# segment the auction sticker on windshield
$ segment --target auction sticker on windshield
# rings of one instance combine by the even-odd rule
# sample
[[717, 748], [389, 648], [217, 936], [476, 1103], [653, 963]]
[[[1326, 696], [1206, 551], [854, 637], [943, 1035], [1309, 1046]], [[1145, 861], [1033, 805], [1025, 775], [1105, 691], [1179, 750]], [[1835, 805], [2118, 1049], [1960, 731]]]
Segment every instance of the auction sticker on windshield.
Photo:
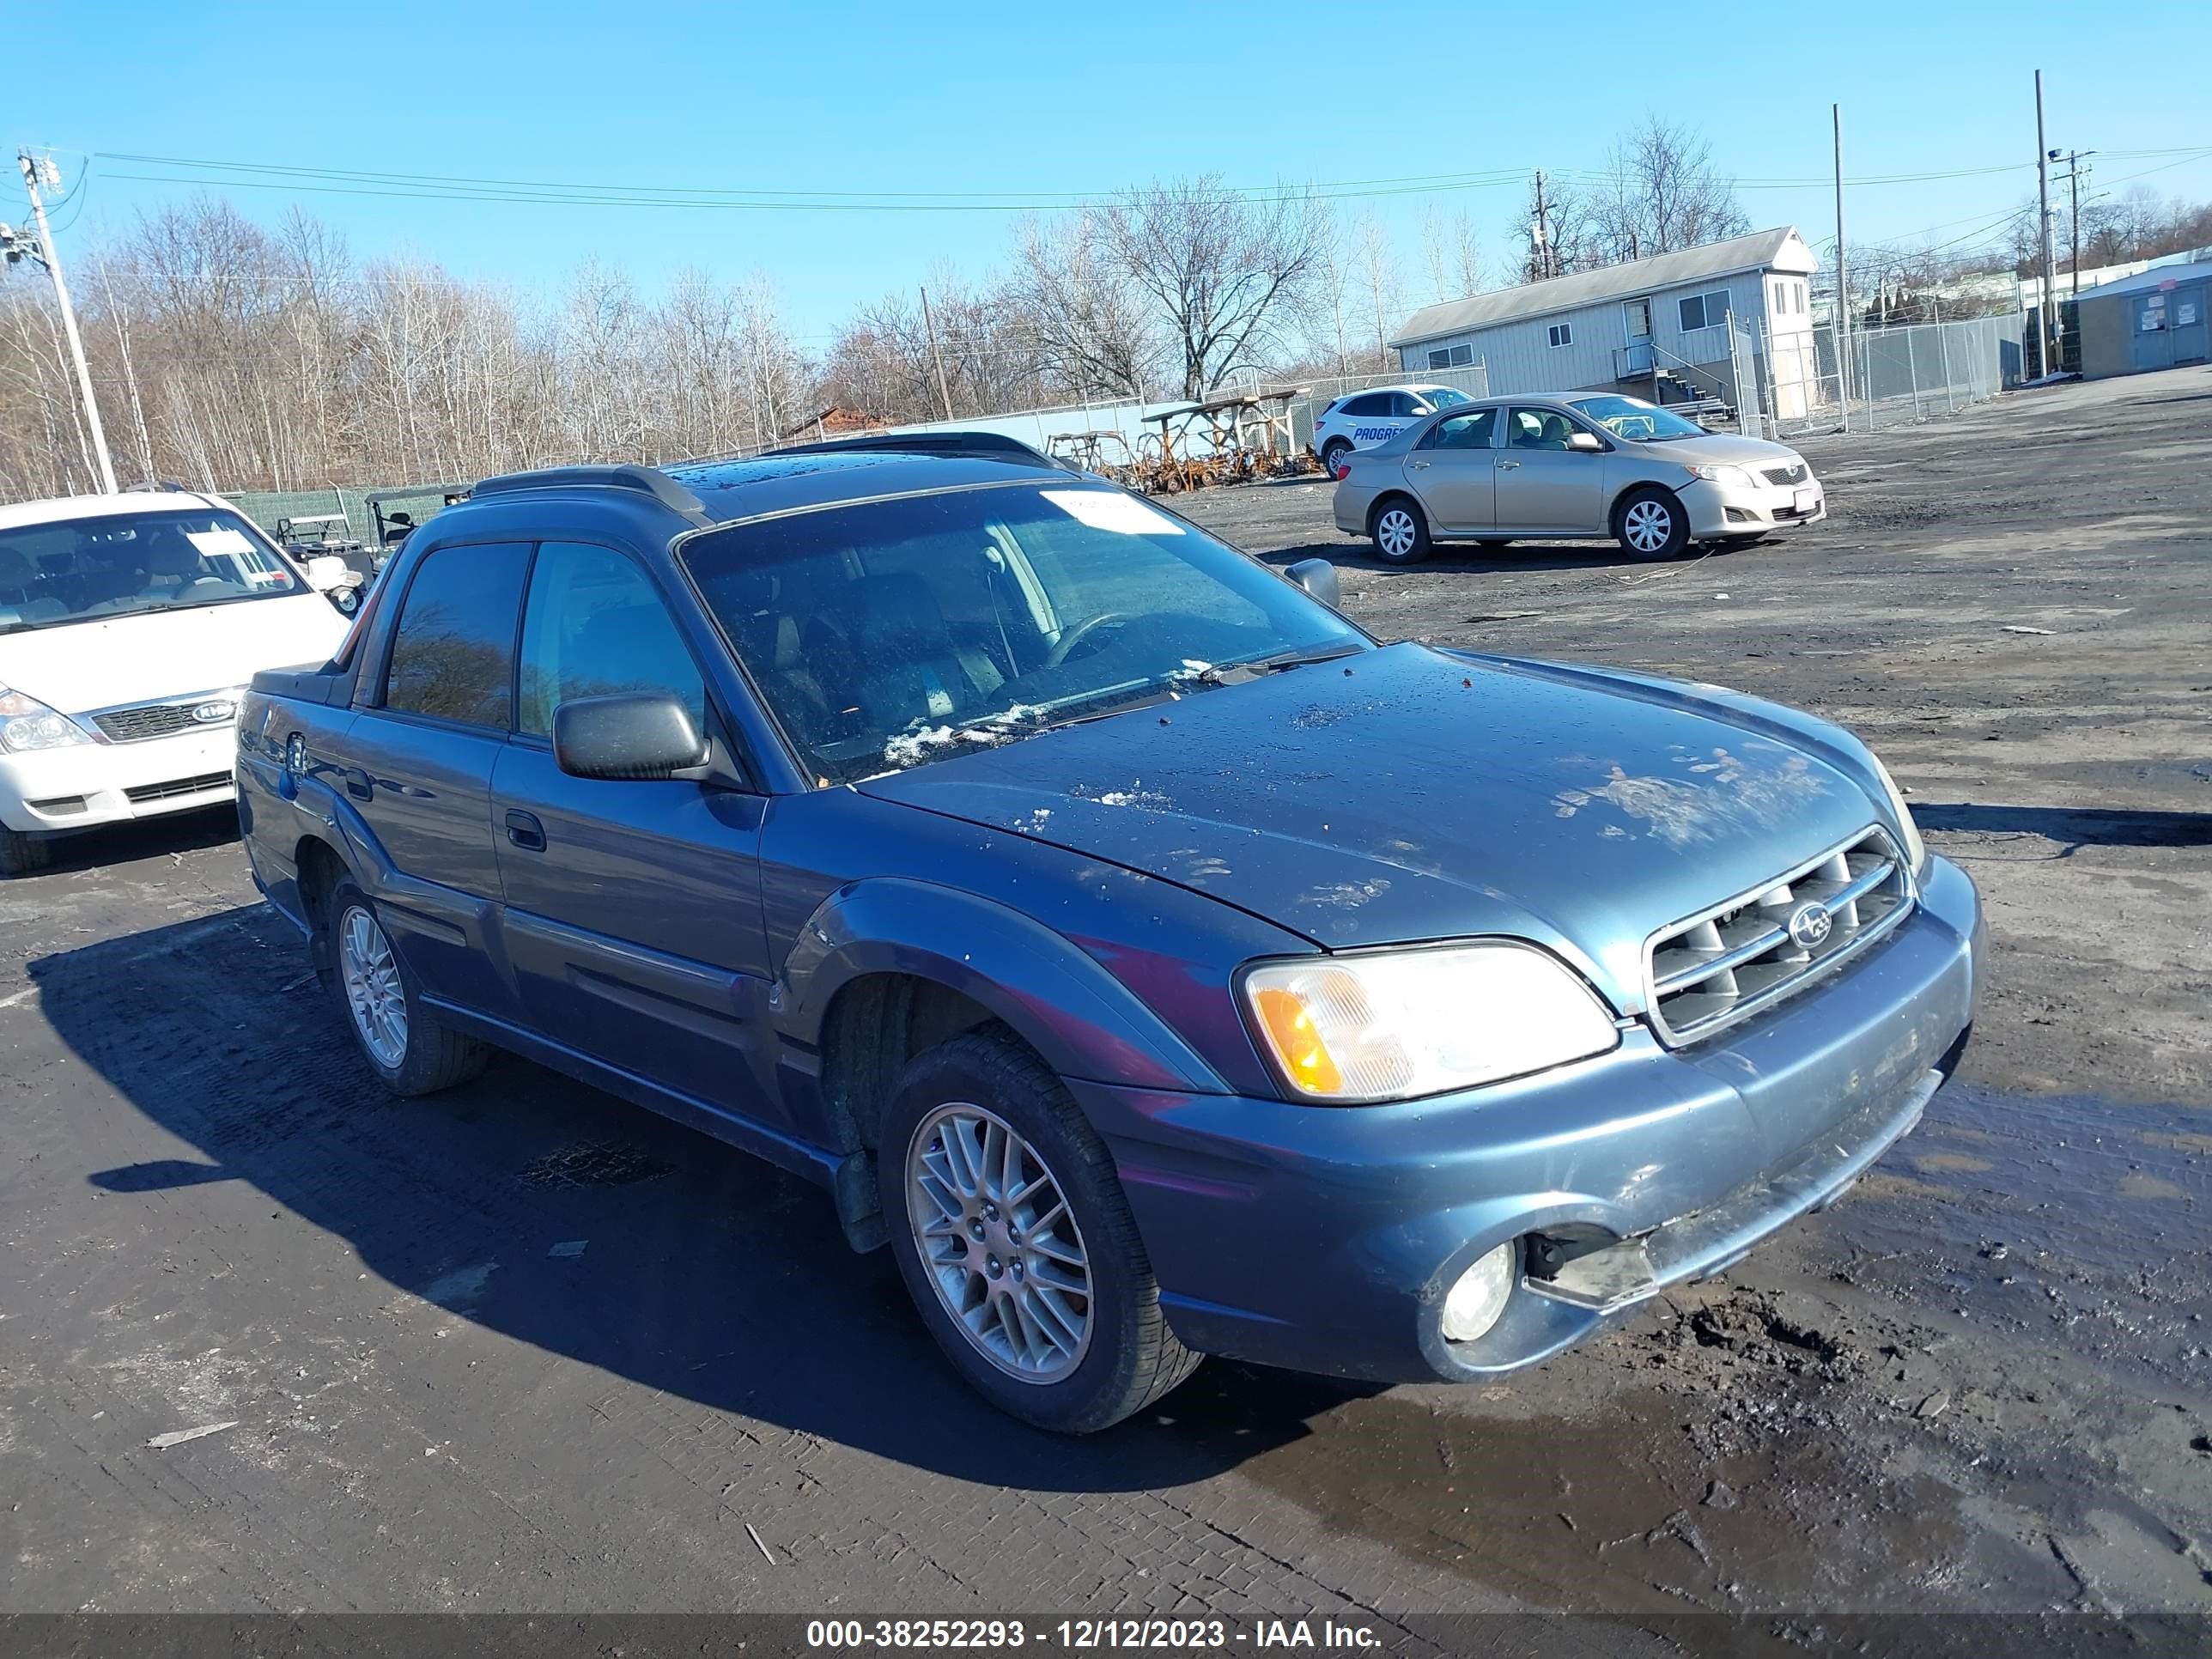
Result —
[[1088, 527], [1115, 533], [1138, 535], [1183, 534], [1183, 526], [1135, 497], [1103, 490], [1045, 490], [1039, 494]]

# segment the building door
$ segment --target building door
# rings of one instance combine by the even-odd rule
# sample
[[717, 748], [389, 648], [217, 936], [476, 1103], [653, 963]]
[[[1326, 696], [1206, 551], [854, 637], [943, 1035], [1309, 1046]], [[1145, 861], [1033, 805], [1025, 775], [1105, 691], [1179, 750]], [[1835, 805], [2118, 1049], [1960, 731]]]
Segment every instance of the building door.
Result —
[[1624, 303], [1626, 344], [1622, 377], [1649, 375], [1654, 369], [1651, 301], [1648, 296], [1629, 300]]
[[2162, 289], [2131, 297], [2131, 365], [2137, 371], [2170, 368], [2175, 361], [2170, 313], [2171, 293]]
[[2204, 362], [2212, 356], [2212, 319], [2207, 319], [2207, 302], [2212, 302], [2212, 284], [2201, 283], [2192, 288], [2179, 289], [2169, 296], [2171, 360], [2177, 364]]

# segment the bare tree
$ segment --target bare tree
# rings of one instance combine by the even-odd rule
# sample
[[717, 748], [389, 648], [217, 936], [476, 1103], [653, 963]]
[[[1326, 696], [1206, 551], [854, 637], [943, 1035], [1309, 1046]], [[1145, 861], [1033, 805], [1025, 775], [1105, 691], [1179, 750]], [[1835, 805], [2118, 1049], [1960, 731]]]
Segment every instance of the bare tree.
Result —
[[1608, 161], [1608, 177], [1596, 204], [1597, 230], [1608, 244], [1611, 263], [1696, 246], [1747, 233], [1752, 227], [1735, 195], [1734, 180], [1722, 173], [1713, 163], [1709, 143], [1702, 137], [1653, 114], [1616, 142]]
[[1432, 206], [1424, 212], [1421, 231], [1424, 261], [1431, 303], [1470, 296], [1482, 289], [1480, 250], [1469, 214], [1462, 208], [1447, 217]]
[[1170, 339], [1184, 397], [1199, 397], [1241, 368], [1255, 368], [1281, 347], [1322, 256], [1326, 234], [1318, 206], [1310, 195], [1285, 189], [1257, 199], [1230, 191], [1216, 175], [1132, 190], [1097, 216], [1100, 234], [1120, 270], [1146, 295]]
[[1515, 227], [1515, 237], [1526, 249], [1518, 271], [1520, 282], [1528, 283], [1609, 264], [1600, 230], [1596, 204], [1589, 194], [1573, 186], [1541, 176], [1532, 180], [1524, 208]]
[[1005, 295], [1015, 314], [1015, 337], [1026, 343], [1037, 372], [1062, 392], [1141, 398], [1153, 374], [1158, 353], [1154, 334], [1143, 313], [1144, 296], [1135, 287], [1102, 216], [1087, 212], [1054, 222], [1028, 222], [1018, 234], [1015, 271]]
[[1354, 261], [1364, 332], [1362, 349], [1375, 368], [1387, 368], [1394, 364], [1387, 339], [1396, 325], [1404, 320], [1400, 258], [1379, 217], [1370, 210], [1362, 212], [1354, 230]]

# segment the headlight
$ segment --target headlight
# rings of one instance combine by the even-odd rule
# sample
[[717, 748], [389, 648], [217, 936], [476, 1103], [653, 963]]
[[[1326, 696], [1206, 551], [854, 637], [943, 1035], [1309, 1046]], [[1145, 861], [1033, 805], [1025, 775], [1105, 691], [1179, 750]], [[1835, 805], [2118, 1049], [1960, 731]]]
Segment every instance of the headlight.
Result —
[[1589, 987], [1557, 959], [1534, 946], [1504, 940], [1462, 945], [1262, 963], [1246, 971], [1242, 991], [1265, 1047], [1297, 1096], [1350, 1103], [1409, 1098], [1522, 1075], [1610, 1051], [1620, 1040], [1612, 1017]]
[[91, 741], [88, 734], [75, 723], [33, 697], [0, 687], [0, 748], [16, 753], [60, 747]]
[[1869, 753], [1904, 838], [1904, 850], [1911, 868], [1917, 877], [1923, 870], [1927, 857], [1925, 847], [1910, 808], [1900, 788], [1879, 757]]
[[1686, 469], [1694, 477], [1730, 487], [1748, 489], [1756, 487], [1750, 473], [1743, 467], [1724, 465], [1691, 465]]

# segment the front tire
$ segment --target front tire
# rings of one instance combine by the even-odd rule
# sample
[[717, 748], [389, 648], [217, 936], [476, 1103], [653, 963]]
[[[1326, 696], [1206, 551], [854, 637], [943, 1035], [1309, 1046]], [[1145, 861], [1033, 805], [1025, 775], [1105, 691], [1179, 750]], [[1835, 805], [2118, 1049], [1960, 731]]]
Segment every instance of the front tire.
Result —
[[328, 980], [364, 1058], [389, 1090], [404, 1098], [431, 1094], [456, 1085], [479, 1074], [489, 1057], [488, 1047], [441, 1024], [422, 1007], [414, 977], [392, 945], [373, 902], [352, 882], [341, 882], [332, 892], [325, 908], [328, 937], [317, 942], [318, 958], [330, 963]]
[[0, 825], [0, 879], [29, 875], [46, 867], [51, 862], [52, 855], [51, 842]]
[[1379, 557], [1387, 562], [1402, 566], [1416, 564], [1427, 557], [1432, 547], [1429, 527], [1421, 507], [1407, 496], [1395, 495], [1387, 498], [1376, 507], [1370, 525], [1370, 535]]
[[1658, 560], [1678, 557], [1690, 541], [1688, 518], [1679, 499], [1664, 489], [1649, 486], [1629, 491], [1614, 507], [1613, 533], [1625, 550], [1638, 559]]
[[1008, 1414], [1051, 1431], [1079, 1435], [1109, 1427], [1154, 1401], [1186, 1379], [1200, 1361], [1168, 1328], [1148, 1259], [1108, 1151], [1055, 1074], [1032, 1053], [1000, 1032], [967, 1031], [915, 1058], [902, 1076], [879, 1127], [878, 1194], [894, 1255], [916, 1309], [948, 1360], [969, 1384]]

